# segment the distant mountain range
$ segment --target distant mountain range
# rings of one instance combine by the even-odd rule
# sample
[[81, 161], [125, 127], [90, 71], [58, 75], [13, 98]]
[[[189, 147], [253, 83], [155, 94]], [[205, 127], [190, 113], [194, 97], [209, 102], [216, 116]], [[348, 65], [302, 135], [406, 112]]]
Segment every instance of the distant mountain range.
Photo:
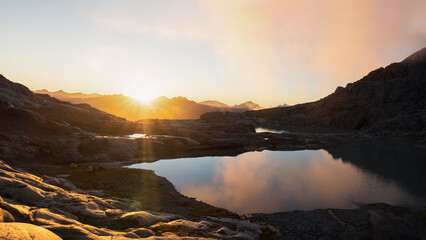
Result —
[[69, 99], [82, 98], [80, 99], [93, 98], [100, 97], [103, 95], [96, 93], [87, 94], [79, 92], [75, 93], [69, 93], [62, 90], [61, 90], [54, 92], [50, 92], [46, 89], [42, 89], [42, 90], [35, 91], [35, 93], [47, 94], [51, 95], [55, 95], [55, 98], [63, 100]]
[[260, 105], [249, 101], [233, 106], [228, 105], [215, 100], [210, 100], [197, 103], [184, 97], [166, 98], [168, 97], [159, 97], [155, 99], [149, 104], [143, 104], [130, 97], [121, 94], [111, 95], [103, 95], [95, 93], [90, 94], [78, 93], [69, 93], [62, 91], [50, 92], [44, 88], [43, 90], [33, 91], [36, 93], [49, 95], [60, 100], [76, 104], [85, 103], [101, 110], [130, 120], [153, 119], [198, 119], [203, 114], [209, 112], [224, 112], [228, 111], [235, 112], [241, 112], [251, 110], [257, 110], [264, 109]]
[[257, 110], [264, 109], [263, 107], [258, 104], [254, 103], [251, 101], [247, 101], [238, 105], [230, 106], [221, 102], [214, 100], [209, 100], [205, 101], [199, 102], [201, 104], [218, 108], [229, 109], [231, 109], [239, 111], [252, 110]]

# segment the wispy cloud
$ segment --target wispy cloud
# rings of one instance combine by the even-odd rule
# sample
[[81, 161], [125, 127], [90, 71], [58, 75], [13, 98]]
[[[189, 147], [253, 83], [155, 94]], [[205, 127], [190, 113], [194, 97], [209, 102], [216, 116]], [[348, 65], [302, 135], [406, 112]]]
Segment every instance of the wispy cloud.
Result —
[[[253, 66], [267, 66], [260, 68], [312, 68], [322, 80], [342, 82], [355, 80], [356, 75], [362, 74], [376, 66], [380, 65], [389, 60], [382, 57], [384, 51], [394, 51], [405, 47], [400, 45], [406, 44], [414, 49], [425, 42], [426, 15], [419, 9], [426, 9], [426, 3], [422, 1], [336, 1], [328, 0], [319, 2], [315, 1], [286, 1], [270, 0], [268, 1], [226, 1], [228, 2], [206, 1], [202, 2], [221, 33], [218, 39], [223, 49], [222, 53], [230, 58], [241, 58], [240, 63], [245, 64], [247, 58], [257, 63]], [[287, 66], [280, 64], [285, 62]]]
[[[167, 8], [158, 16], [154, 14], [136, 13], [131, 10], [95, 15], [94, 20], [99, 24], [119, 32], [146, 35], [166, 39], [209, 44], [225, 66], [221, 75], [229, 84], [229, 89], [233, 89], [246, 85], [251, 87], [243, 89], [249, 94], [259, 91], [268, 92], [270, 97], [290, 96], [292, 104], [304, 100], [313, 100], [330, 92], [338, 85], [343, 85], [356, 80], [375, 68], [399, 60], [408, 54], [424, 46], [426, 42], [426, 16], [423, 12], [426, 7], [426, 2], [421, 0], [397, 0], [387, 1], [381, 0], [335, 1], [331, 0], [317, 1], [291, 1], [269, 0], [262, 1], [252, 0], [246, 1], [234, 0], [226, 1], [205, 0], [184, 2], [192, 7], [180, 8], [178, 13]], [[318, 85], [314, 95], [310, 95], [309, 89]]]
[[164, 38], [186, 40], [205, 40], [209, 39], [209, 32], [203, 32], [202, 28], [198, 29], [194, 29], [194, 26], [182, 25], [184, 26], [168, 26], [167, 24], [147, 23], [141, 19], [129, 17], [116, 17], [98, 16], [94, 16], [93, 19], [95, 22], [104, 26], [123, 33], [142, 34], [154, 36]]

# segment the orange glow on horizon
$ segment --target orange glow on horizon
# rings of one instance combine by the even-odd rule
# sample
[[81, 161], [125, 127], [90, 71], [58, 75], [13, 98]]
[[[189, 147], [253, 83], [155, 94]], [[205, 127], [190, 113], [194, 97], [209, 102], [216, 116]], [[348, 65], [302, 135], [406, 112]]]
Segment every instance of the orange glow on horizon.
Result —
[[160, 96], [160, 92], [158, 87], [156, 85], [152, 84], [140, 83], [142, 84], [138, 84], [130, 86], [129, 86], [124, 94], [134, 99], [140, 103], [143, 104], [147, 105], [151, 104], [151, 101]]

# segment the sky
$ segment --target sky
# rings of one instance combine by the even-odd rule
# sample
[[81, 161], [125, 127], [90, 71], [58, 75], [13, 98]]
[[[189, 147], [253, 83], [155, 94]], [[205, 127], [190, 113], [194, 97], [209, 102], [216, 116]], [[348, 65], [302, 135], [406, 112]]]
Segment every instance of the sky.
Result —
[[338, 87], [356, 81], [375, 69], [403, 59], [426, 45], [426, 0], [325, 0], [321, 1], [249, 0], [151, 0], [124, 0], [116, 1], [84, 0], [62, 1], [0, 0], [0, 73], [12, 81], [21, 83], [33, 90], [46, 89], [53, 91], [62, 89], [68, 92], [138, 95], [149, 97], [162, 96], [172, 97], [183, 96], [196, 101], [215, 99], [231, 105], [251, 100], [265, 107], [287, 104], [294, 104], [317, 100], [333, 92]]

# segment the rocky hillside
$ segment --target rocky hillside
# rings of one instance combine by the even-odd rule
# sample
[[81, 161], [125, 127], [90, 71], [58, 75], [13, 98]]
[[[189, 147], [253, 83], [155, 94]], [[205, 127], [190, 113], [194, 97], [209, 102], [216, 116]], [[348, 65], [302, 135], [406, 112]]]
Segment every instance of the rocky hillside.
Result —
[[68, 180], [64, 178], [44, 175], [42, 178], [20, 170], [15, 169], [0, 160], [0, 239], [26, 239], [30, 240], [43, 239], [137, 239], [142, 238], [161, 239], [258, 239], [261, 232], [257, 226], [246, 222], [228, 218], [207, 217], [195, 219], [187, 219], [179, 215], [149, 211], [137, 211], [136, 202], [128, 199], [99, 197], [92, 194], [100, 194], [99, 191], [84, 191], [78, 188]]
[[[232, 115], [234, 120], [242, 119], [255, 121], [259, 124], [275, 124], [276, 126], [287, 127], [295, 126], [324, 128], [355, 129], [386, 136], [390, 134], [397, 135], [414, 133], [424, 137], [426, 133], [426, 47], [398, 63], [394, 63], [384, 68], [376, 69], [358, 81], [349, 84], [345, 87], [338, 87], [335, 92], [324, 98], [314, 102], [285, 107], [281, 107], [248, 112], [238, 116]], [[211, 120], [220, 119], [227, 116], [219, 113], [203, 115], [202, 119]]]
[[342, 128], [361, 129], [373, 132], [390, 130], [411, 131], [425, 131], [426, 121], [426, 47], [399, 63], [393, 63], [386, 67], [374, 70], [357, 82], [350, 83], [345, 87], [338, 87], [334, 93], [316, 102], [298, 105], [290, 107], [271, 109], [251, 112], [252, 116], [261, 117], [276, 120], [282, 124], [295, 125], [303, 125]]
[[93, 132], [114, 134], [127, 131], [133, 132], [134, 124], [123, 119], [101, 111], [86, 104], [73, 104], [56, 99], [44, 94], [35, 94], [26, 87], [20, 84], [12, 82], [0, 74], [0, 119], [2, 131], [7, 132], [31, 134], [31, 133], [58, 134], [75, 132], [81, 129], [85, 131]]

